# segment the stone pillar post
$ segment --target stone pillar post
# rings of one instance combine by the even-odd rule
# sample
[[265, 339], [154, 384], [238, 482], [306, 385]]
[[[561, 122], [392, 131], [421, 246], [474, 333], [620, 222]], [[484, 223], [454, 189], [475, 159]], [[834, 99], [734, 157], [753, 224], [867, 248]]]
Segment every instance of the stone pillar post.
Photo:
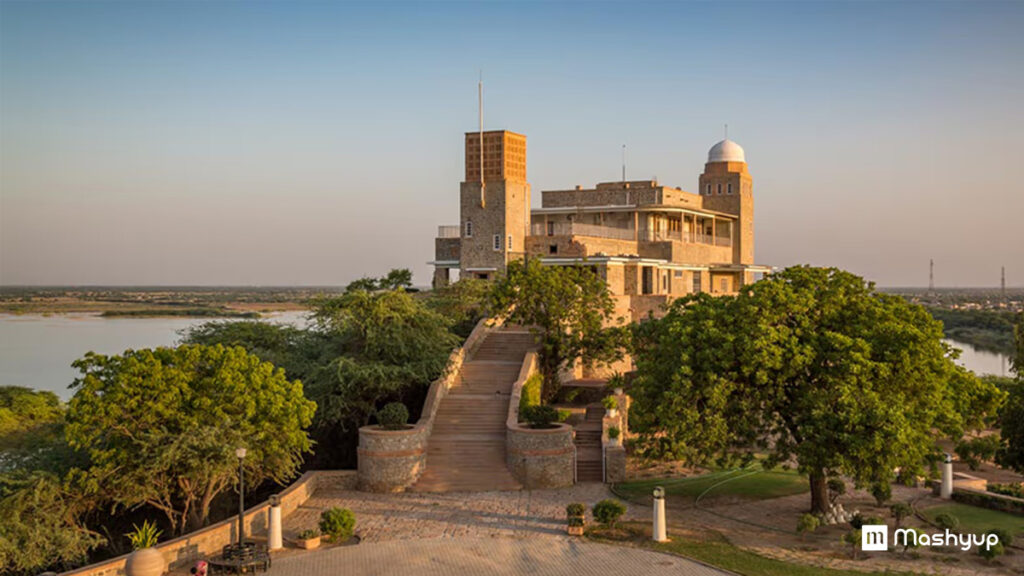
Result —
[[270, 499], [270, 503], [268, 523], [268, 549], [272, 551], [283, 548], [282, 517], [280, 503], [280, 499], [278, 495], [273, 495]]
[[950, 454], [946, 454], [942, 467], [942, 473], [940, 493], [940, 498], [945, 499], [951, 499], [953, 488], [953, 469], [952, 458]]
[[653, 513], [653, 524], [652, 539], [657, 542], [664, 542], [668, 541], [666, 530], [665, 503], [664, 498], [664, 490], [661, 486], [654, 488]]

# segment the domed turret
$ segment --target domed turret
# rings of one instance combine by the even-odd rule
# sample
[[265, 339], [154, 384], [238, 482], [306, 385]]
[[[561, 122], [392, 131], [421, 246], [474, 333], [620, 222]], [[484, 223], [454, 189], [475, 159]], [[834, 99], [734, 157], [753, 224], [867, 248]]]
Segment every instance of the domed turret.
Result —
[[743, 148], [739, 145], [731, 140], [725, 139], [715, 144], [708, 152], [708, 163], [721, 162], [745, 162], [745, 157]]

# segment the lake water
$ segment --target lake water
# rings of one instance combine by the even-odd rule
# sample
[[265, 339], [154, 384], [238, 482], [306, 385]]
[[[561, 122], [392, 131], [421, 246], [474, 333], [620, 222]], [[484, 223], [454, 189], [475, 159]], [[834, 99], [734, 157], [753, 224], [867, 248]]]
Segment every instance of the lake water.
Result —
[[[186, 328], [214, 320], [210, 318], [104, 318], [95, 314], [19, 315], [0, 314], [0, 385], [14, 385], [52, 391], [66, 401], [72, 394], [68, 387], [79, 373], [70, 366], [72, 362], [90, 351], [106, 354], [118, 354], [129, 348], [139, 349], [173, 345], [180, 340], [180, 332]], [[266, 321], [278, 323], [304, 323], [304, 310], [264, 314]]]
[[1010, 376], [1010, 361], [1009, 356], [993, 352], [979, 350], [967, 344], [949, 340], [945, 340], [949, 344], [963, 351], [957, 361], [958, 363], [979, 375], [986, 374], [992, 374], [1000, 376]]
[[[173, 345], [180, 339], [180, 331], [212, 320], [207, 318], [104, 318], [94, 314], [30, 315], [0, 315], [0, 385], [15, 385], [53, 391], [66, 400], [71, 396], [68, 386], [78, 374], [70, 364], [90, 351], [106, 354], [118, 354], [129, 348], [144, 348]], [[1007, 357], [999, 354], [977, 350], [968, 345], [949, 341], [953, 345], [964, 350], [958, 362], [979, 374], [1009, 375], [1009, 362]], [[293, 311], [267, 315], [266, 322], [304, 324], [304, 311]]]

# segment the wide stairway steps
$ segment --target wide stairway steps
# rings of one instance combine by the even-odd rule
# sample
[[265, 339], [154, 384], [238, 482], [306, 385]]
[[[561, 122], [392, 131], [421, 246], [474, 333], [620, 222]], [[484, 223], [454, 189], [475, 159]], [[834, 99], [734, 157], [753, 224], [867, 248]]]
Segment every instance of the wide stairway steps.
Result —
[[577, 453], [577, 482], [603, 482], [604, 478], [603, 471], [603, 458], [601, 441], [602, 437], [602, 423], [605, 410], [600, 404], [587, 406], [584, 421], [575, 428], [575, 441]]
[[517, 378], [526, 352], [533, 347], [533, 336], [525, 330], [500, 330], [489, 334], [462, 368], [461, 377], [440, 402], [428, 443], [426, 469], [410, 490], [416, 492], [515, 490], [522, 488], [508, 470], [506, 462], [506, 422], [511, 389]]

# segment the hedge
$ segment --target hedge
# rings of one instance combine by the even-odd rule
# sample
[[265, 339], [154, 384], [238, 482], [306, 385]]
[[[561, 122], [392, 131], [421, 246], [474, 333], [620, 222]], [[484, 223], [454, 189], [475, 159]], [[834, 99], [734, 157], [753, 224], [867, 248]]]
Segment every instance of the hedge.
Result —
[[528, 378], [524, 383], [522, 388], [518, 410], [521, 414], [523, 409], [529, 406], [533, 406], [540, 405], [541, 401], [541, 397], [542, 377], [539, 373], [535, 373]]
[[955, 501], [965, 504], [1024, 516], [1024, 500], [1000, 495], [975, 491], [959, 490], [954, 490], [951, 498]]

